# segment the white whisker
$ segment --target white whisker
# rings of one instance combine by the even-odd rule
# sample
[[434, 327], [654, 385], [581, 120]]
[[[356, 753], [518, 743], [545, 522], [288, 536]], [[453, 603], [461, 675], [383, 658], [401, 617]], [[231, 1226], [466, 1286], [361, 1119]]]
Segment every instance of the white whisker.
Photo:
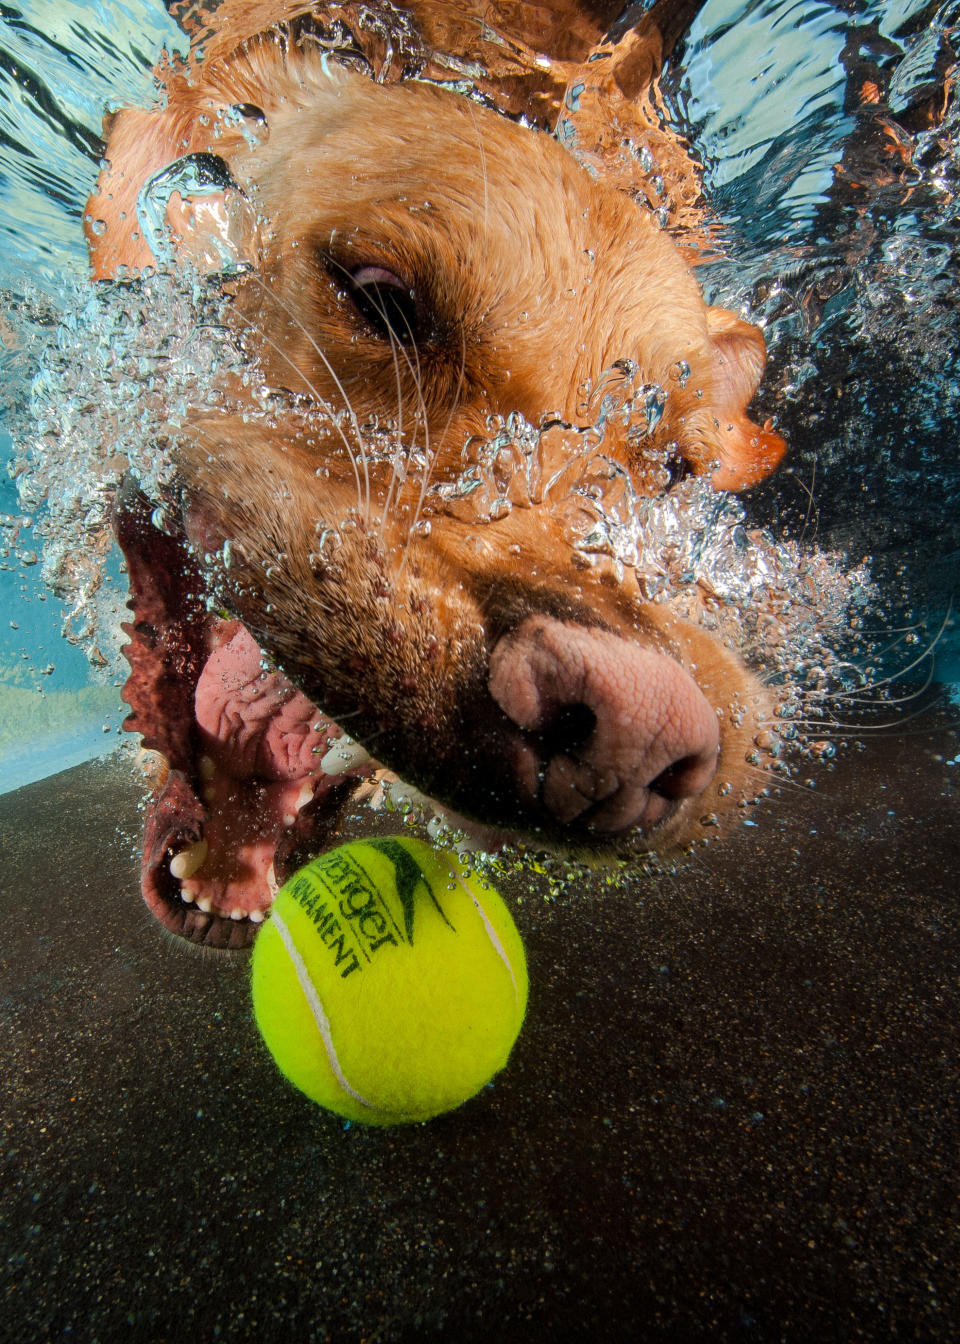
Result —
[[441, 450], [445, 444], [456, 409], [459, 405], [465, 378], [466, 354], [466, 338], [462, 334], [461, 339], [462, 344], [461, 359], [456, 391], [451, 401], [451, 407], [442, 433], [431, 457], [428, 441], [426, 459], [421, 486], [413, 518], [408, 533], [406, 544], [398, 573], [402, 573], [408, 557], [410, 541], [420, 520], [433, 468]]
[[404, 402], [399, 360], [397, 351], [398, 343], [391, 328], [388, 327], [390, 338], [390, 346], [394, 369], [397, 404], [397, 421], [395, 445], [392, 464], [392, 469], [385, 498], [381, 509], [378, 536], [380, 544], [384, 546], [386, 524], [392, 502], [394, 487], [398, 479], [400, 460], [404, 454], [403, 439], [403, 416]]
[[[378, 535], [381, 545], [383, 545], [386, 523], [393, 497], [393, 490], [397, 477], [397, 459], [403, 451], [404, 417], [404, 402], [400, 361], [397, 355], [402, 355], [408, 369], [414, 377], [419, 389], [419, 361], [415, 371], [408, 356], [398, 341], [384, 307], [373, 303], [372, 296], [366, 296], [379, 313], [389, 336], [391, 353], [393, 363], [397, 405], [396, 439], [392, 474], [385, 499], [381, 508]], [[348, 281], [352, 281], [352, 275], [342, 263], [336, 263], [337, 267]]]
[[[313, 336], [289, 305], [279, 298], [256, 276], [251, 276], [247, 279], [257, 285], [295, 324], [303, 333], [329, 373], [341, 397], [350, 419], [356, 438], [363, 470], [363, 488], [360, 482], [360, 475], [356, 459], [345, 434], [338, 425], [338, 430], [349, 455], [356, 479], [358, 492], [358, 506], [365, 524], [369, 525], [371, 487], [367, 457], [364, 450], [362, 433], [351, 401], [331, 363]], [[312, 394], [321, 405], [326, 405], [325, 400], [288, 355], [248, 319], [244, 318], [248, 325], [278, 353], [302, 379]]]
[[[803, 546], [805, 542], [810, 519], [814, 506], [814, 489], [816, 478], [817, 462], [815, 457], [811, 469], [811, 479], [809, 487], [797, 476], [797, 481], [808, 497], [807, 509], [801, 531], [799, 545]], [[818, 529], [814, 528], [814, 537]]]
[[489, 187], [484, 142], [477, 122], [476, 111], [472, 104], [468, 104], [473, 122], [481, 164], [481, 172], [483, 187], [483, 220], [484, 230], [487, 230], [489, 211]]
[[[933, 678], [934, 670], [932, 659], [935, 650], [951, 621], [952, 615], [952, 599], [936, 633], [925, 648], [905, 667], [893, 674], [864, 687], [856, 688], [856, 694], [866, 689], [874, 690], [901, 680], [911, 671], [930, 657], [931, 665], [923, 689], [928, 687]], [[839, 699], [848, 698], [855, 693], [851, 692], [841, 692], [830, 698]], [[886, 703], [898, 703], [896, 700]]]

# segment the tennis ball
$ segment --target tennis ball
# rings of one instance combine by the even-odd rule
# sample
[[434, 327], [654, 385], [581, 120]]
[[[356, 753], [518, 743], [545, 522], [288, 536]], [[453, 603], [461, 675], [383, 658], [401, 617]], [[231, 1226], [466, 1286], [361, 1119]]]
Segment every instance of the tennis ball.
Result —
[[523, 945], [501, 897], [455, 856], [406, 837], [351, 842], [312, 860], [284, 884], [256, 940], [252, 960], [253, 1008], [258, 1027], [277, 1065], [291, 1082], [321, 1105], [351, 1120], [377, 1126], [422, 1121], [460, 1105], [505, 1065], [524, 1018], [528, 985]]

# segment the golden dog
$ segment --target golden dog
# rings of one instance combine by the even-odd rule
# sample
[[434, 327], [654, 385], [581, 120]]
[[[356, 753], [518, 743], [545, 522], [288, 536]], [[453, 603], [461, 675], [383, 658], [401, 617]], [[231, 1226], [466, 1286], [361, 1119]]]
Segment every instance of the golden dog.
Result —
[[[149, 904], [170, 928], [197, 942], [238, 947], [250, 939], [294, 855], [320, 843], [364, 768], [359, 754], [332, 750], [340, 724], [373, 758], [461, 816], [564, 851], [626, 855], [686, 847], [757, 789], [746, 761], [767, 706], [759, 683], [714, 634], [687, 622], [572, 544], [564, 481], [596, 431], [599, 392], [622, 389], [602, 430], [603, 459], [649, 495], [682, 472], [711, 473], [718, 489], [756, 482], [780, 460], [782, 441], [745, 415], [766, 359], [761, 333], [729, 312], [707, 306], [682, 254], [645, 200], [538, 128], [575, 104], [641, 101], [659, 67], [663, 35], [650, 23], [628, 35], [620, 63], [589, 6], [547, 5], [561, 38], [517, 30], [506, 4], [482, 12], [514, 37], [512, 46], [473, 25], [501, 66], [462, 89], [467, 60], [451, 50], [452, 5], [387, 6], [379, 28], [350, 6], [230, 2], [193, 18], [194, 55], [185, 67], [164, 69], [165, 108], [123, 111], [108, 123], [107, 163], [86, 214], [95, 277], [148, 275], [158, 249], [143, 220], [145, 185], [163, 178], [182, 183], [165, 198], [165, 225], [179, 261], [214, 272], [226, 238], [242, 262], [222, 282], [250, 376], [225, 375], [222, 407], [197, 411], [171, 430], [181, 489], [176, 524], [154, 527], [151, 504], [130, 484], [117, 503], [117, 528], [132, 580], [130, 723], [168, 762], [148, 820], [142, 884]], [[496, 506], [475, 507], [477, 454], [497, 439], [502, 480]], [[662, 415], [643, 420], [628, 389], [663, 388]], [[191, 194], [170, 166], [206, 175], [207, 191]], [[486, 105], [500, 87], [509, 116]]]

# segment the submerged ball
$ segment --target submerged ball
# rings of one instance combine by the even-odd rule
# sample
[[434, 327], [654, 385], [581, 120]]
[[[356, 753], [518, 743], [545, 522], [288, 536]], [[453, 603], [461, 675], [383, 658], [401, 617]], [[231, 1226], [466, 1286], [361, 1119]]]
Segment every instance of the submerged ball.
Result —
[[319, 1104], [352, 1120], [377, 1125], [422, 1121], [460, 1105], [504, 1067], [525, 1015], [528, 982], [521, 938], [501, 897], [452, 855], [406, 837], [353, 842], [312, 860], [284, 884], [254, 945], [252, 964], [253, 1005], [258, 1028], [285, 1077]]

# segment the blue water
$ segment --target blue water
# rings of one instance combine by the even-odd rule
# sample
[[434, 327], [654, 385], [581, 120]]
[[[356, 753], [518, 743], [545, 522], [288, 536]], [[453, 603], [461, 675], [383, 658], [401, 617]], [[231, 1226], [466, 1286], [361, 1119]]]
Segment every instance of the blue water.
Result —
[[[96, 176], [103, 114], [110, 107], [128, 103], [147, 105], [156, 98], [152, 68], [161, 49], [184, 50], [184, 38], [159, 4], [87, 3], [83, 0], [32, 0], [3, 7], [0, 27], [0, 292], [16, 296], [24, 277], [56, 298], [68, 283], [84, 280], [87, 264], [81, 224], [82, 206]], [[32, 557], [39, 548], [29, 528], [21, 529], [12, 554], [5, 554], [11, 535], [9, 524], [0, 530], [0, 718], [23, 718], [23, 732], [0, 733], [0, 793], [96, 756], [116, 744], [118, 727], [125, 712], [116, 686], [98, 680], [83, 650], [61, 638], [64, 606], [49, 592]], [[24, 516], [14, 481], [0, 468], [0, 517], [7, 520]], [[11, 376], [0, 346], [0, 415], [23, 389], [10, 383], [23, 375], [18, 368]], [[10, 461], [12, 444], [0, 421], [0, 464]]]
[[[910, 194], [881, 192], [864, 211], [829, 200], [835, 165], [858, 130], [857, 116], [845, 101], [844, 53], [854, 20], [838, 6], [809, 0], [712, 0], [691, 30], [681, 73], [668, 85], [668, 98], [703, 157], [709, 194], [726, 228], [726, 257], [704, 268], [700, 277], [711, 297], [765, 321], [772, 355], [765, 386], [765, 414], [777, 413], [792, 445], [792, 467], [749, 501], [755, 517], [847, 551], [854, 562], [868, 555], [885, 597], [876, 614], [879, 626], [912, 629], [891, 641], [893, 666], [907, 667], [944, 626], [932, 655], [939, 680], [960, 682], [960, 634], [948, 613], [960, 576], [960, 492], [956, 427], [960, 419], [960, 319], [954, 294], [960, 233], [957, 117], [922, 141]], [[80, 223], [84, 202], [96, 175], [103, 110], [124, 103], [149, 104], [156, 95], [151, 70], [162, 49], [184, 49], [184, 39], [159, 3], [10, 0], [0, 11], [0, 312], [16, 330], [25, 281], [50, 298], [53, 311], [85, 279], [86, 259]], [[92, 668], [85, 651], [61, 637], [65, 608], [45, 587], [32, 528], [15, 522], [33, 513], [6, 474], [0, 474], [0, 701], [0, 792], [115, 746], [122, 710], [116, 661]], [[895, 111], [910, 104], [943, 52], [960, 6], [899, 1], [861, 4], [856, 20], [878, 52]], [[31, 398], [29, 357], [14, 356], [0, 343], [0, 414], [19, 425]], [[11, 438], [0, 429], [0, 459], [12, 459]]]

